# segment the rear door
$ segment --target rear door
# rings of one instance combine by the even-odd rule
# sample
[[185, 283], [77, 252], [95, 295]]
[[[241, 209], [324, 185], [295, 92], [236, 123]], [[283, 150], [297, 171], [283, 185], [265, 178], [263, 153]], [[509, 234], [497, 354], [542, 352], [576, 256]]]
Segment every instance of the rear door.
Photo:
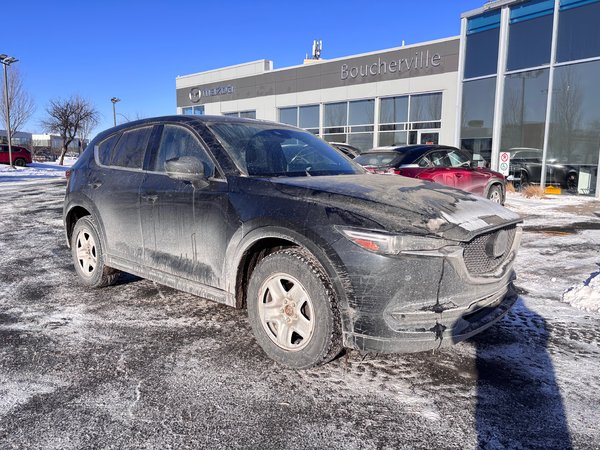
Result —
[[[234, 231], [231, 225], [237, 223], [229, 215], [228, 186], [209, 151], [193, 130], [180, 125], [165, 124], [161, 136], [147, 161], [147, 171], [140, 190], [141, 207], [140, 214], [144, 245], [144, 264], [165, 273], [181, 277], [213, 287], [223, 288], [223, 267], [227, 243]], [[182, 156], [194, 156], [203, 161], [205, 172], [208, 176], [205, 185], [170, 178], [165, 171], [165, 162]]]
[[142, 169], [146, 148], [153, 129], [151, 125], [125, 131], [121, 134], [112, 135], [99, 144], [95, 150], [96, 156], [97, 169], [92, 172], [88, 181], [87, 192], [98, 209], [105, 236], [106, 251], [110, 255], [135, 264], [142, 263], [142, 248], [141, 230], [139, 218], [139, 189], [144, 177]]

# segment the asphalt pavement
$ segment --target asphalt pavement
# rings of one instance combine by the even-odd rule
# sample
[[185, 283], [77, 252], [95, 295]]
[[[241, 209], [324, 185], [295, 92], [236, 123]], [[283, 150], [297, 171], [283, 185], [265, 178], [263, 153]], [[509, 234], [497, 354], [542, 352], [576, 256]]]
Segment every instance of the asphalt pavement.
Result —
[[[302, 371], [284, 369], [266, 357], [254, 340], [245, 313], [123, 273], [117, 285], [94, 291], [79, 285], [62, 232], [62, 206], [65, 184], [62, 180], [20, 184], [0, 183], [0, 449], [163, 448], [304, 448], [410, 449], [521, 448], [600, 448], [600, 429], [597, 416], [600, 397], [600, 316], [573, 308], [550, 295], [532, 295], [526, 281], [518, 286], [523, 296], [505, 319], [473, 339], [443, 351], [406, 355], [364, 354], [351, 350], [325, 366]], [[525, 232], [523, 252], [543, 252], [545, 235], [534, 229]], [[556, 258], [548, 268], [548, 277], [561, 277], [569, 268], [570, 254]]]

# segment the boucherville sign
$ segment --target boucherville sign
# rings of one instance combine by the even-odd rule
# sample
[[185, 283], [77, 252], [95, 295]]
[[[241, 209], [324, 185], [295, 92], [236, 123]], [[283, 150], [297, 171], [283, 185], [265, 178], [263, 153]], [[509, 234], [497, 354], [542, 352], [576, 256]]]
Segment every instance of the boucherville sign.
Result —
[[342, 64], [340, 72], [340, 77], [342, 80], [351, 79], [362, 77], [376, 76], [387, 73], [400, 73], [415, 70], [425, 69], [431, 67], [439, 67], [442, 61], [442, 57], [439, 53], [430, 54], [429, 50], [424, 51], [415, 52], [413, 57], [407, 58], [400, 58], [396, 60], [388, 61], [379, 58], [371, 64], [362, 64], [358, 66], [350, 66], [347, 64]]

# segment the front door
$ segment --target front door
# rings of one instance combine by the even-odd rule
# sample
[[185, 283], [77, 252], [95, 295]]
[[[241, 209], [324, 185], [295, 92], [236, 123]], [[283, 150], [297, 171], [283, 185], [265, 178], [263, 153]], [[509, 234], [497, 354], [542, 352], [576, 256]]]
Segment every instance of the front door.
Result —
[[[165, 125], [156, 154], [149, 161], [150, 166], [140, 189], [140, 213], [144, 246], [144, 263], [148, 266], [166, 273], [214, 287], [224, 289], [223, 267], [227, 243], [233, 232], [228, 224], [236, 222], [229, 219], [228, 185], [224, 178], [211, 175], [216, 173], [216, 165], [193, 131], [179, 125]], [[165, 162], [183, 156], [195, 156], [204, 163], [205, 172], [208, 176], [207, 183], [200, 184], [170, 178], [165, 171]]]

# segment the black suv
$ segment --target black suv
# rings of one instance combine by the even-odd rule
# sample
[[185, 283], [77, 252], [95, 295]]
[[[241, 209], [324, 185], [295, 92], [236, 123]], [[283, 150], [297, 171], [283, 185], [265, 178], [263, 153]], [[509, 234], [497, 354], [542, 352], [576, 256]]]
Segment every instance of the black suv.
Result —
[[87, 286], [98, 287], [113, 283], [120, 270], [239, 308], [246, 308], [257, 341], [269, 356], [288, 367], [303, 368], [331, 360], [345, 347], [383, 352], [417, 351], [448, 345], [472, 336], [500, 318], [515, 301], [512, 267], [520, 239], [519, 216], [499, 205], [444, 186], [403, 177], [369, 174], [313, 134], [281, 124], [227, 117], [173, 116], [132, 122], [100, 133], [90, 144], [71, 170], [64, 207], [64, 225], [77, 273]]

